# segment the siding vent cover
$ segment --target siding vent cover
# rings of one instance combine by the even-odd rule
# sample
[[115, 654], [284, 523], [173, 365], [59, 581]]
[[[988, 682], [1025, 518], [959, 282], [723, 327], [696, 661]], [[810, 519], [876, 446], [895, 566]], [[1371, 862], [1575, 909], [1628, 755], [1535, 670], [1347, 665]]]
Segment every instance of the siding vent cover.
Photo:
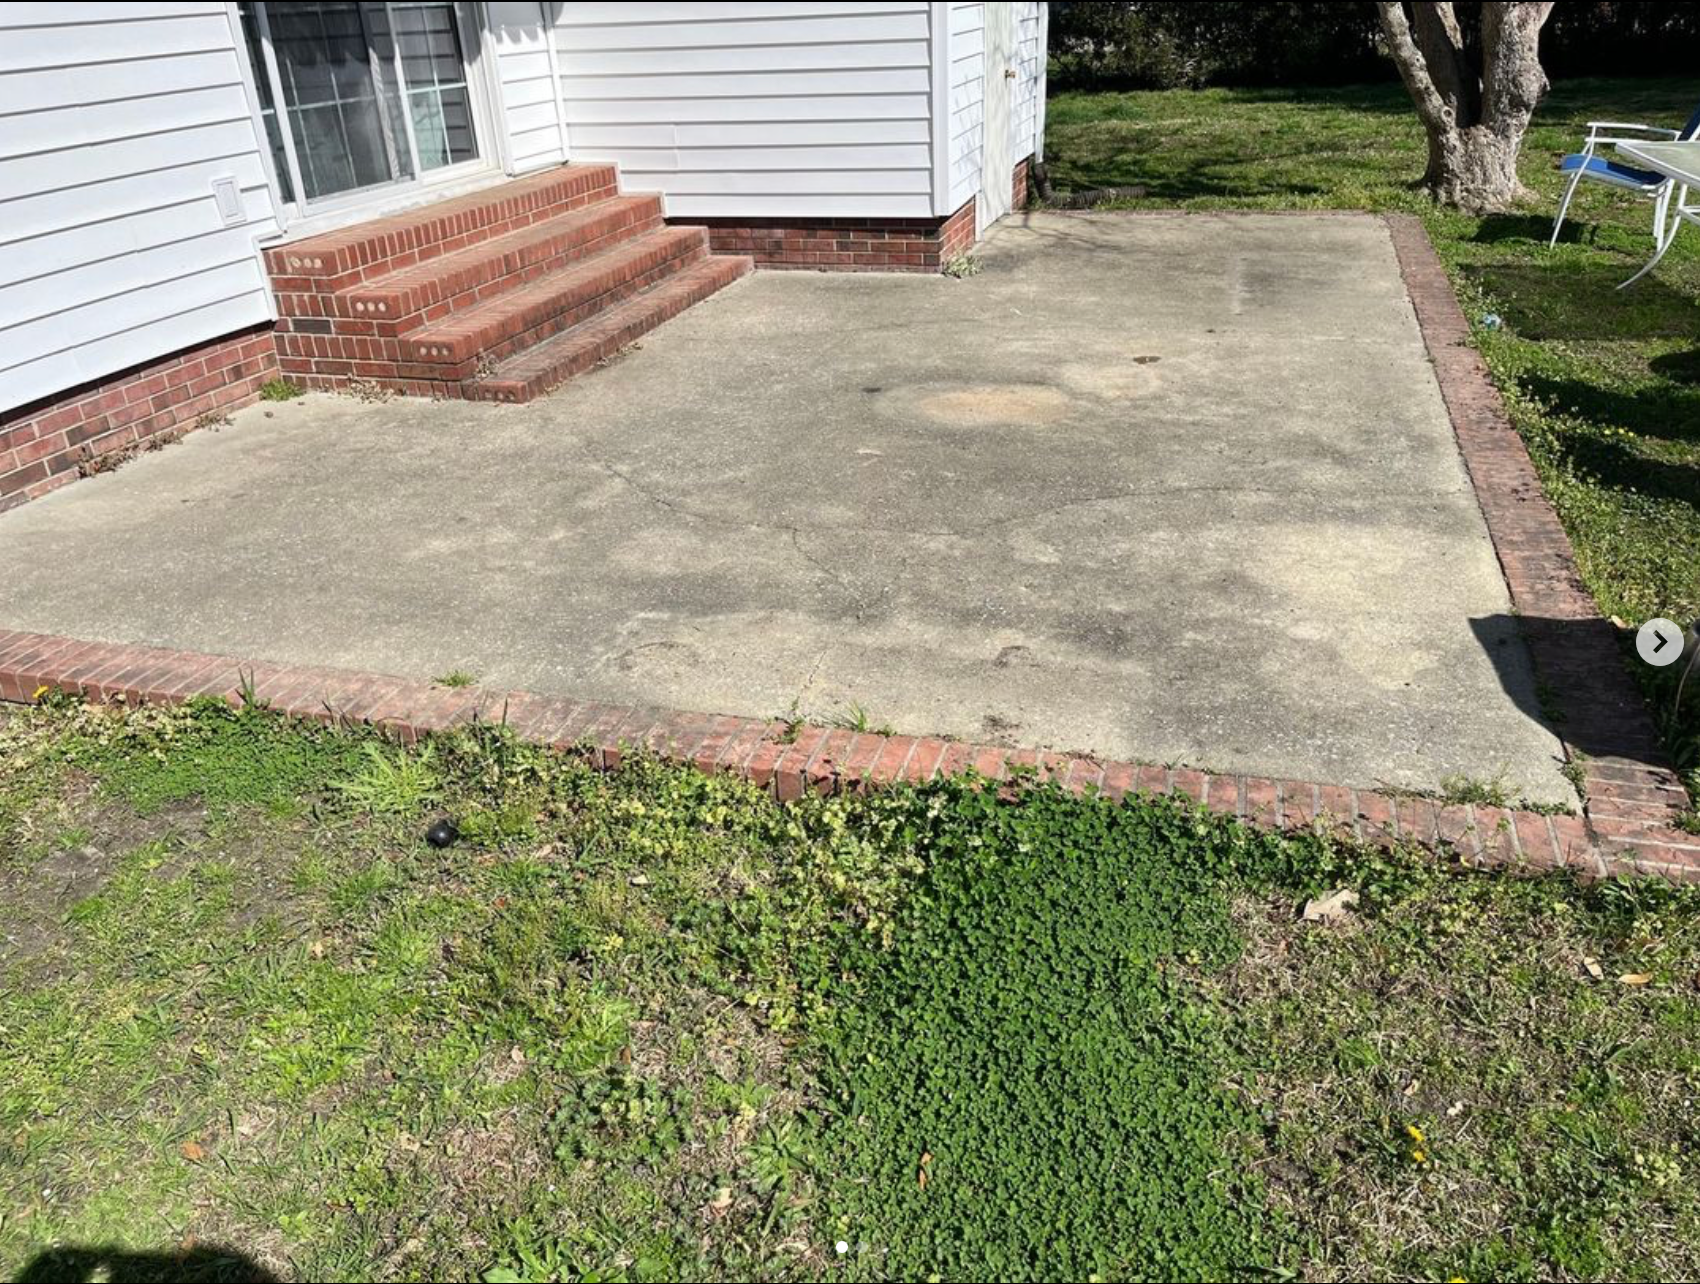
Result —
[[225, 226], [234, 226], [247, 221], [241, 196], [235, 177], [227, 175], [213, 178], [211, 185], [219, 214]]

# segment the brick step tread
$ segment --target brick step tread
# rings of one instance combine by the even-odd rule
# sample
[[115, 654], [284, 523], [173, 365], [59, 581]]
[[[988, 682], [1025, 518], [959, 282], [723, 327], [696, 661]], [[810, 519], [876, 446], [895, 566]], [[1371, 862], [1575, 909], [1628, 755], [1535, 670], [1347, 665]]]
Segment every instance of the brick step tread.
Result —
[[400, 340], [402, 365], [453, 366], [472, 360], [505, 342], [518, 339], [563, 318], [569, 319], [555, 327], [557, 331], [588, 319], [590, 314], [574, 315], [588, 306], [609, 306], [667, 274], [707, 255], [706, 237], [699, 227], [664, 227], [643, 234], [549, 274], [519, 289], [508, 291], [411, 332]]
[[367, 272], [387, 272], [406, 263], [454, 251], [579, 206], [618, 195], [617, 167], [613, 163], [567, 164], [459, 196], [265, 250], [266, 261], [273, 278], [316, 278], [335, 288], [357, 281]]
[[658, 195], [616, 196], [553, 216], [523, 228], [347, 286], [333, 295], [337, 315], [393, 323], [402, 329], [438, 318], [427, 314], [443, 304], [451, 310], [481, 302], [495, 294], [528, 283], [537, 273], [590, 255], [662, 225], [662, 207]]
[[601, 312], [588, 321], [516, 354], [489, 374], [465, 382], [464, 393], [470, 399], [526, 402], [611, 356], [657, 326], [753, 270], [753, 259], [746, 256], [710, 255], [669, 276], [666, 280]]

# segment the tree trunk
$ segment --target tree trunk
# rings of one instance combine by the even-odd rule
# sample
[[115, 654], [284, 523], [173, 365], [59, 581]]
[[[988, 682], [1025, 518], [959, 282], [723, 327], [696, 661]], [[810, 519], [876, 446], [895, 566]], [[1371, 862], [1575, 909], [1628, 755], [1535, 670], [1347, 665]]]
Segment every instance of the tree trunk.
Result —
[[1480, 39], [1475, 49], [1468, 47], [1451, 2], [1413, 2], [1409, 18], [1404, 4], [1395, 0], [1377, 5], [1383, 34], [1428, 135], [1428, 161], [1423, 184], [1437, 201], [1474, 213], [1507, 210], [1528, 194], [1517, 175], [1517, 157], [1530, 120], [1548, 82], [1538, 60], [1539, 33], [1553, 5], [1522, 0], [1489, 0], [1480, 6]]

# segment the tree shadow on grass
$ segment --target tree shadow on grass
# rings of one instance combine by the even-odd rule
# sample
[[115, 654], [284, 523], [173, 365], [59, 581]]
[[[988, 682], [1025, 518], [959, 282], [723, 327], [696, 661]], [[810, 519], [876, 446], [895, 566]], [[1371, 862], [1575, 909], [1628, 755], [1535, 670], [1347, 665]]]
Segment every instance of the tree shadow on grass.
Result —
[[[1531, 374], [1522, 377], [1522, 386], [1537, 399], [1597, 423], [1624, 429], [1638, 436], [1676, 442], [1700, 444], [1700, 385], [1661, 381], [1644, 384], [1631, 390], [1604, 385], [1593, 381]], [[1627, 462], [1633, 467], [1640, 462], [1638, 457]], [[1579, 438], [1575, 443], [1578, 448], [1583, 444]]]
[[1700, 308], [1691, 296], [1650, 275], [1624, 291], [1616, 288], [1637, 269], [1634, 263], [1556, 261], [1542, 264], [1524, 263], [1466, 266], [1462, 272], [1490, 297], [1502, 316], [1521, 338], [1586, 340], [1601, 339], [1632, 340], [1691, 337], [1700, 325]]
[[18, 1284], [45, 1284], [49, 1281], [78, 1283], [99, 1280], [120, 1284], [142, 1284], [155, 1281], [226, 1282], [233, 1284], [271, 1284], [279, 1278], [240, 1251], [221, 1246], [206, 1246], [179, 1253], [137, 1253], [114, 1247], [63, 1247], [38, 1254], [15, 1278]]
[[1673, 383], [1700, 387], [1700, 348], [1691, 351], [1666, 353], [1653, 358], [1648, 362], [1650, 370]]
[[1178, 204], [1207, 199], [1250, 201], [1272, 197], [1306, 198], [1326, 195], [1329, 189], [1317, 183], [1283, 177], [1274, 182], [1245, 173], [1247, 167], [1307, 158], [1309, 154], [1300, 150], [1286, 156], [1248, 151], [1226, 151], [1213, 154], [1189, 154], [1182, 164], [1153, 163], [1153, 158], [1131, 153], [1123, 147], [1076, 142], [1067, 157], [1053, 160], [1053, 179], [1060, 190], [1076, 192], [1108, 187], [1143, 187], [1145, 200]]
[[[1553, 215], [1530, 213], [1502, 213], [1483, 216], [1470, 240], [1475, 243], [1490, 244], [1522, 242], [1541, 247], [1547, 246], [1551, 240]], [[1559, 238], [1559, 244], [1593, 244], [1598, 240], [1599, 224], [1571, 218], [1563, 225]]]

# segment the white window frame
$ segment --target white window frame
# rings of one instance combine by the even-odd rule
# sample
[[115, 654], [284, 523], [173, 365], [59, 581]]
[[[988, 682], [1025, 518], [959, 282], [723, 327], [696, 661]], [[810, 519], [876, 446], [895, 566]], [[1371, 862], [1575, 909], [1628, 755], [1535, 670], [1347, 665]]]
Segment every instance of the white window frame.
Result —
[[[457, 0], [453, 5], [463, 52], [475, 140], [480, 154], [472, 159], [420, 173], [415, 156], [413, 177], [322, 198], [285, 200], [262, 115], [257, 80], [267, 76], [277, 109], [284, 150], [291, 168], [291, 189], [298, 194], [303, 191], [293, 143], [269, 41], [262, 26], [261, 41], [265, 51], [264, 65], [254, 66], [242, 34], [243, 28], [237, 2], [229, 0], [229, 17], [249, 93], [250, 109], [284, 241], [317, 234], [504, 182], [508, 148], [492, 76], [493, 52], [485, 38], [485, 5]], [[410, 112], [403, 111], [409, 149], [415, 150]]]

